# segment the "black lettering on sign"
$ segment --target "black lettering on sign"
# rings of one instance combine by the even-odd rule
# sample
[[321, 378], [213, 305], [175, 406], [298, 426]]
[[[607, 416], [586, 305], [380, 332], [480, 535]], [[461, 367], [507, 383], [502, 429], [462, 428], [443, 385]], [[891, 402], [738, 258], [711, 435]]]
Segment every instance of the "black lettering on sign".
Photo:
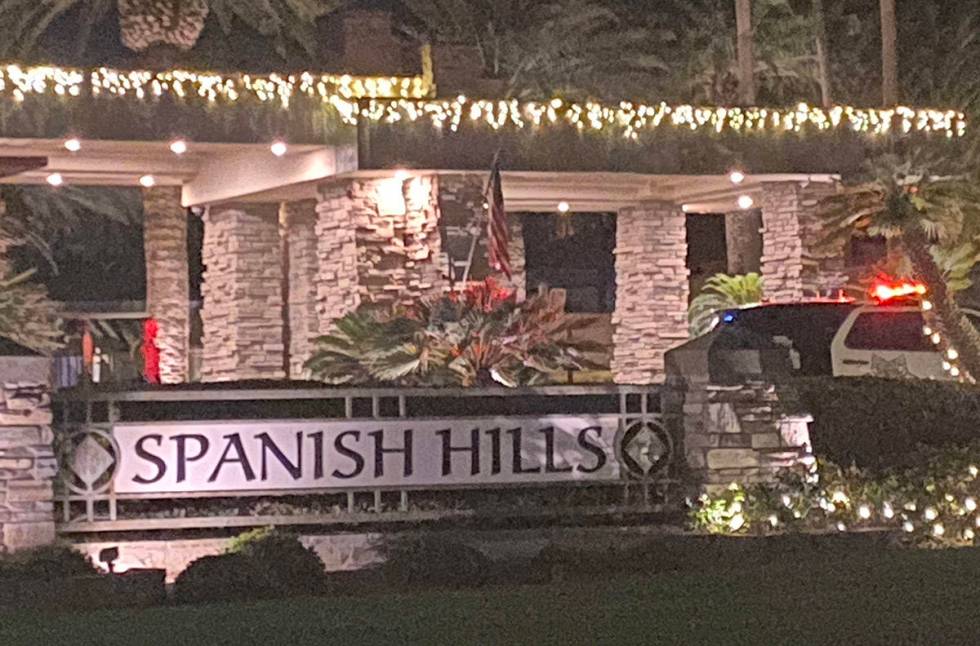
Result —
[[501, 473], [501, 428], [493, 428], [486, 431], [487, 435], [489, 435], [491, 439], [491, 475], [497, 475]]
[[263, 481], [268, 479], [268, 472], [267, 455], [270, 451], [280, 464], [290, 475], [295, 480], [301, 479], [302, 473], [302, 455], [303, 435], [302, 431], [296, 433], [296, 462], [291, 461], [280, 448], [274, 442], [269, 434], [264, 432], [256, 436], [261, 444], [261, 478]]
[[375, 450], [374, 454], [375, 458], [375, 467], [374, 476], [377, 478], [384, 476], [384, 458], [386, 454], [403, 454], [403, 476], [408, 477], [412, 475], [413, 471], [413, 431], [410, 429], [405, 429], [403, 436], [404, 438], [402, 447], [388, 448], [383, 445], [383, 439], [384, 431], [380, 430], [368, 433], [374, 440]]
[[324, 432], [320, 431], [307, 435], [313, 440], [314, 450], [314, 479], [322, 479], [324, 474]]
[[[205, 435], [193, 434], [191, 435], [177, 435], [170, 439], [176, 443], [177, 453], [177, 467], [176, 482], [179, 483], [186, 480], [186, 471], [187, 463], [201, 459], [207, 452], [209, 448], [209, 441]], [[193, 440], [197, 442], [197, 450], [196, 454], [189, 456], [187, 452], [187, 444], [188, 440]]]
[[578, 472], [590, 474], [597, 472], [605, 466], [607, 462], [607, 456], [605, 450], [599, 445], [589, 441], [589, 435], [590, 431], [594, 431], [597, 439], [601, 438], [603, 429], [599, 426], [590, 426], [581, 430], [578, 435], [578, 444], [584, 450], [594, 455], [596, 459], [595, 465], [591, 467], [584, 467], [581, 463], [577, 467]]
[[478, 475], [480, 471], [480, 432], [479, 428], [473, 428], [470, 433], [471, 438], [469, 446], [453, 446], [451, 443], [451, 430], [447, 429], [436, 431], [437, 435], [441, 436], [442, 442], [442, 476], [450, 475], [452, 471], [452, 453], [457, 452], [469, 453], [471, 466], [470, 471], [470, 475]]
[[522, 428], [514, 428], [507, 431], [512, 437], [512, 465], [514, 474], [541, 473], [541, 466], [528, 467], [523, 463], [522, 444]]
[[555, 427], [549, 426], [539, 430], [545, 435], [545, 451], [546, 457], [545, 472], [550, 473], [567, 473], [573, 471], [573, 466], [560, 467], [556, 465], [556, 458]]
[[[251, 481], [255, 479], [255, 474], [253, 469], [249, 462], [241, 440], [240, 434], [236, 433], [223, 436], [227, 443], [220, 459], [209, 478], [208, 482], [215, 482], [218, 478], [220, 472], [225, 464], [240, 464], [246, 480]], [[234, 457], [228, 456], [234, 449]]]
[[138, 457], [155, 465], [157, 472], [153, 478], [145, 478], [139, 475], [133, 476], [133, 481], [140, 484], [152, 484], [159, 481], [165, 476], [167, 468], [164, 460], [158, 456], [151, 453], [144, 448], [144, 444], [149, 440], [155, 441], [158, 447], [162, 446], [163, 436], [157, 434], [142, 436], [135, 445], [135, 451]]
[[364, 468], [365, 463], [364, 459], [360, 454], [344, 445], [344, 437], [353, 436], [354, 440], [359, 442], [361, 433], [358, 431], [347, 431], [336, 436], [334, 443], [334, 447], [337, 453], [352, 460], [354, 464], [353, 470], [347, 473], [341, 472], [338, 468], [332, 472], [332, 476], [336, 478], [345, 479], [353, 478], [361, 474]]

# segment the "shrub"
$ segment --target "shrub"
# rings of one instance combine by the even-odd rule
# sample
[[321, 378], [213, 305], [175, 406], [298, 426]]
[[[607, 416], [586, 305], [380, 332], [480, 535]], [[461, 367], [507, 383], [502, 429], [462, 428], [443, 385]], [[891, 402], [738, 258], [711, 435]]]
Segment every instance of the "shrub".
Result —
[[802, 410], [813, 415], [811, 438], [815, 454], [820, 458], [839, 465], [851, 465], [878, 470], [911, 466], [924, 455], [915, 451], [918, 445], [931, 447], [962, 446], [980, 438], [980, 388], [949, 382], [918, 380], [895, 380], [876, 378], [843, 378], [813, 377], [794, 381]]
[[436, 534], [424, 534], [411, 536], [396, 536], [385, 539], [381, 546], [381, 551], [385, 560], [381, 568], [384, 578], [390, 583], [401, 585], [431, 585], [453, 587], [468, 587], [481, 585], [486, 582], [492, 567], [491, 561], [480, 551], [447, 537]]
[[225, 554], [203, 557], [195, 561], [176, 579], [176, 596], [180, 602], [196, 602], [270, 598], [316, 594], [324, 590], [325, 575], [323, 562], [313, 551], [303, 546], [295, 536], [270, 529], [250, 531], [236, 538]]
[[68, 545], [55, 544], [21, 551], [0, 557], [0, 580], [11, 578], [52, 581], [75, 577], [97, 575], [98, 571], [88, 558]]

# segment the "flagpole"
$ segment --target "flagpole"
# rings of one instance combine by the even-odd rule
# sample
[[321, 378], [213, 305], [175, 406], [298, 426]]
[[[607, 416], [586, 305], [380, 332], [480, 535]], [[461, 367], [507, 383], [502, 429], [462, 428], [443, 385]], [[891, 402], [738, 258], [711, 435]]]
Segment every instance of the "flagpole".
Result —
[[[469, 249], [466, 267], [461, 282], [465, 285], [468, 280], [476, 250], [479, 241], [483, 234], [489, 221], [489, 210], [481, 205], [483, 215], [478, 225], [477, 233], [472, 236], [471, 244]], [[499, 160], [499, 156], [502, 148], [498, 147], [494, 154], [491, 164], [491, 171], [486, 184], [482, 195], [484, 200], [483, 205], [487, 204], [489, 200], [488, 194], [490, 190], [493, 172]]]

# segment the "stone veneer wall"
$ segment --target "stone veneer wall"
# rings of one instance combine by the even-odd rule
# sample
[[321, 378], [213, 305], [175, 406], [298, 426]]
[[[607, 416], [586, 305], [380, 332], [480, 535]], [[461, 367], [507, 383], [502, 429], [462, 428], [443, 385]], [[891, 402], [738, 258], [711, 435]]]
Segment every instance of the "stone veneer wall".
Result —
[[687, 309], [689, 272], [686, 266], [687, 243], [685, 215], [679, 207], [669, 203], [651, 202], [619, 211], [617, 218], [616, 249], [616, 307], [613, 316], [613, 353], [611, 368], [616, 382], [642, 384], [664, 381], [664, 352], [688, 339]]
[[745, 485], [775, 481], [779, 471], [805, 462], [812, 457], [808, 429], [809, 416], [799, 413], [796, 397], [791, 388], [778, 388], [770, 383], [751, 381], [737, 385], [716, 385], [701, 383], [691, 383], [672, 377], [668, 382], [667, 395], [664, 400], [668, 423], [679, 424], [683, 439], [686, 462], [691, 480], [710, 492], [718, 492], [733, 482]]
[[319, 334], [325, 334], [331, 332], [333, 320], [356, 308], [360, 302], [357, 268], [357, 239], [354, 227], [355, 215], [354, 210], [367, 208], [365, 199], [354, 200], [347, 183], [329, 183], [318, 187], [319, 197], [317, 202], [315, 231], [317, 247], [317, 271], [314, 279], [316, 291], [316, 309]]
[[211, 207], [205, 216], [203, 260], [206, 267], [204, 284], [202, 288], [204, 333], [202, 381], [225, 381], [239, 379], [284, 378], [283, 312], [281, 243], [279, 229], [279, 205], [248, 204], [244, 205]]
[[725, 229], [727, 260], [727, 272], [734, 275], [760, 272], [763, 245], [762, 234], [762, 219], [761, 212], [757, 209], [738, 211], [725, 214]]
[[49, 388], [50, 361], [42, 357], [0, 357], [0, 472], [0, 553], [52, 543], [55, 539], [53, 500], [53, 481], [57, 472], [57, 463], [52, 446], [51, 418]]
[[805, 297], [833, 295], [847, 283], [843, 246], [828, 248], [820, 246], [825, 233], [817, 213], [819, 201], [837, 190], [834, 183], [817, 183], [781, 182], [763, 184], [761, 203], [763, 223], [763, 240], [762, 273], [764, 278], [767, 298], [779, 301], [798, 300]]
[[180, 383], [188, 380], [188, 367], [190, 325], [189, 318], [189, 274], [187, 240], [187, 212], [181, 205], [181, 187], [161, 187], [143, 188], [144, 222], [144, 240], [147, 284], [146, 295], [148, 313], [159, 325], [157, 345], [160, 351], [160, 374], [162, 383]]
[[319, 269], [318, 244], [316, 230], [317, 212], [315, 199], [286, 203], [283, 208], [281, 225], [287, 256], [288, 273], [287, 318], [289, 326], [289, 378], [302, 378], [304, 374], [304, 365], [311, 355], [313, 348], [313, 340], [319, 333], [317, 310], [316, 276]]

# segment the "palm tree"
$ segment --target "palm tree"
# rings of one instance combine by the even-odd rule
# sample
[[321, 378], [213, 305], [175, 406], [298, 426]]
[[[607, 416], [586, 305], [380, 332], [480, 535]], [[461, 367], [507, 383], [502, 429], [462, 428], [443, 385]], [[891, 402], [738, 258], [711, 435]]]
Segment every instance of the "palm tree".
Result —
[[739, 76], [739, 90], [740, 100], [743, 105], [752, 105], [756, 104], [755, 73], [755, 66], [753, 48], [753, 32], [752, 23], [751, 0], [735, 0], [736, 10], [737, 43]]
[[894, 155], [886, 155], [871, 162], [869, 180], [845, 188], [822, 201], [821, 210], [830, 231], [827, 242], [838, 242], [851, 236], [855, 230], [899, 240], [910, 262], [915, 276], [927, 286], [927, 298], [933, 307], [925, 312], [928, 327], [939, 335], [940, 349], [947, 353], [952, 348], [958, 353], [964, 378], [973, 381], [980, 376], [980, 335], [961, 310], [947, 281], [950, 277], [934, 252], [934, 246], [954, 247], [962, 241], [963, 233], [980, 222], [980, 187], [973, 178], [964, 175], [938, 176], [931, 172], [932, 164], [919, 162], [915, 154], [904, 160]]
[[127, 48], [142, 53], [148, 64], [168, 64], [174, 52], [190, 50], [196, 44], [209, 16], [213, 16], [228, 34], [236, 20], [266, 36], [274, 38], [281, 52], [286, 40], [293, 40], [308, 48], [313, 42], [311, 26], [315, 19], [337, 8], [341, 0], [61, 0], [57, 1], [19, 0], [4, 0], [3, 26], [0, 30], [0, 56], [23, 55], [31, 50], [56, 19], [74, 9], [79, 10], [78, 33], [85, 41], [92, 28], [106, 18], [115, 7], [118, 14], [122, 42]]
[[646, 16], [627, 16], [625, 10], [615, 10], [610, 3], [593, 0], [404, 0], [403, 5], [409, 10], [400, 27], [416, 37], [438, 43], [472, 46], [480, 56], [483, 78], [499, 80], [504, 93], [509, 96], [533, 95], [550, 97], [559, 91], [621, 99], [650, 88], [652, 81], [665, 76], [670, 69], [656, 50], [668, 37], [662, 30], [651, 29], [642, 19]]
[[883, 105], [888, 106], [897, 105], [899, 100], [898, 75], [897, 40], [897, 28], [895, 4], [895, 0], [880, 0], [881, 31], [882, 45], [882, 83]]
[[815, 30], [815, 46], [817, 65], [818, 80], [821, 92], [821, 105], [825, 108], [830, 108], [833, 103], [830, 70], [830, 66], [826, 28], [826, 17], [823, 5], [823, 0], [813, 0], [813, 18]]
[[716, 274], [706, 281], [699, 295], [692, 300], [688, 310], [689, 327], [692, 337], [700, 336], [713, 328], [720, 313], [726, 310], [747, 307], [761, 303], [764, 294], [762, 277], [756, 272], [740, 275]]

